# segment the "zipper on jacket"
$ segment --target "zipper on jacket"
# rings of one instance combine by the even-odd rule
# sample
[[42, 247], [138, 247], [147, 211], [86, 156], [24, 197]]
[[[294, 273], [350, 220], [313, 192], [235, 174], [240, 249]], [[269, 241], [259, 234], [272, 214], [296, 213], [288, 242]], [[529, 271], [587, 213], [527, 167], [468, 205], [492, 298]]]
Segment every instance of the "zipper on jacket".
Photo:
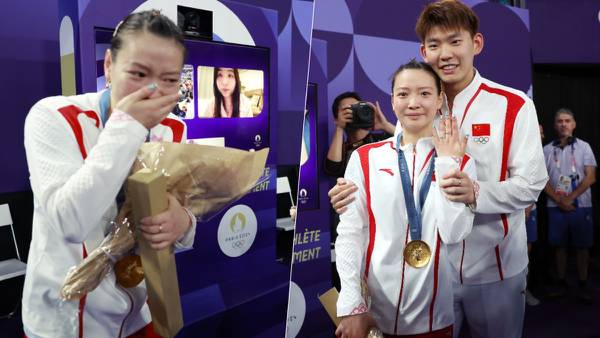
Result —
[[[405, 262], [404, 257], [402, 257], [402, 268], [401, 285], [398, 299], [396, 315], [394, 329], [394, 334], [397, 334], [397, 327], [399, 314], [403, 292], [404, 286], [405, 266], [406, 260]], [[409, 230], [407, 226], [405, 243], [405, 247], [408, 242]]]
[[461, 286], [463, 283], [463, 264], [465, 253], [466, 241], [467, 240], [463, 239], [462, 246], [462, 252], [460, 264], [460, 280]]

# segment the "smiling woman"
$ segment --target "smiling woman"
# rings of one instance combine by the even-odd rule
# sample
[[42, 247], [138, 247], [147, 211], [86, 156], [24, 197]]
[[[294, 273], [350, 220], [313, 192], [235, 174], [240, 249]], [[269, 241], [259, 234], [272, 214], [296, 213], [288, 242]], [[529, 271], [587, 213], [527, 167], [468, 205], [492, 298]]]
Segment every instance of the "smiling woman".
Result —
[[[178, 99], [179, 80], [185, 54], [181, 33], [175, 24], [156, 10], [129, 14], [119, 25], [113, 36], [110, 49], [106, 51], [104, 67], [108, 88], [100, 92], [67, 97], [61, 96], [42, 99], [31, 108], [25, 123], [25, 145], [35, 206], [32, 239], [23, 294], [23, 324], [27, 337], [127, 337], [149, 326], [150, 316], [147, 306], [145, 285], [125, 289], [116, 283], [114, 274], [109, 274], [93, 292], [79, 302], [59, 300], [59, 288], [69, 268], [78, 264], [100, 244], [110, 229], [109, 223], [117, 214], [120, 190], [140, 147], [147, 140], [161, 139], [165, 141], [182, 142], [186, 140], [185, 124], [170, 113]], [[173, 198], [169, 200], [169, 210], [156, 216], [141, 219], [140, 232], [155, 249], [177, 246], [190, 247], [193, 242], [196, 218]]]
[[440, 124], [443, 137], [433, 131], [433, 120], [442, 103], [441, 80], [430, 66], [413, 60], [394, 72], [392, 83], [392, 107], [403, 127], [396, 139], [373, 143], [358, 148], [351, 156], [344, 178], [357, 184], [356, 199], [340, 217], [337, 239], [335, 243], [337, 267], [341, 282], [341, 289], [337, 304], [337, 314], [341, 319], [335, 334], [345, 338], [363, 338], [376, 326], [385, 336], [419, 335], [428, 333], [432, 336], [452, 336], [453, 315], [450, 264], [446, 246], [463, 240], [471, 232], [474, 215], [465, 204], [452, 202], [443, 195], [435, 179], [453, 170], [463, 170], [471, 177], [475, 177], [475, 165], [465, 154], [466, 140], [459, 134], [456, 119], [444, 119]]
[[443, 97], [441, 90], [441, 80], [429, 65], [417, 62], [413, 59], [412, 61], [401, 67], [394, 73], [392, 83], [392, 95], [391, 97], [393, 109], [404, 130], [403, 139], [403, 143], [411, 143], [416, 144], [416, 141], [422, 137], [426, 137], [431, 135], [431, 128], [435, 115], [442, 105]]

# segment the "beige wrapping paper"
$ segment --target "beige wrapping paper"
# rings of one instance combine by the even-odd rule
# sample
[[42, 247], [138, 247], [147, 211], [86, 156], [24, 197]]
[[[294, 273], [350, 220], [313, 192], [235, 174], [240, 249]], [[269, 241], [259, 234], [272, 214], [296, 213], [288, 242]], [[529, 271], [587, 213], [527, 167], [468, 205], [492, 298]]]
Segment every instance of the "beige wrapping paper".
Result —
[[263, 149], [257, 152], [212, 146], [190, 144], [162, 143], [146, 143], [141, 147], [138, 159], [132, 169], [133, 173], [142, 168], [147, 168], [163, 173], [168, 177], [167, 184], [167, 191], [176, 196], [182, 205], [188, 205], [196, 216], [203, 220], [223, 209], [227, 205], [240, 198], [253, 188], [257, 181], [262, 175], [269, 149]]
[[321, 303], [337, 328], [340, 322], [340, 318], [337, 315], [336, 304], [339, 297], [339, 294], [336, 288], [331, 288], [326, 292], [318, 297]]
[[[166, 178], [166, 190], [177, 198], [180, 204], [190, 208], [199, 220], [206, 220], [246, 194], [255, 186], [263, 174], [269, 148], [254, 152], [221, 147], [191, 144], [165, 143], [144, 143], [140, 149], [137, 160], [132, 167], [133, 174], [144, 168], [155, 176]], [[131, 218], [131, 207], [142, 201], [144, 194], [140, 193], [135, 183], [127, 188], [127, 198], [110, 232], [100, 246], [91, 252], [89, 256], [78, 265], [71, 268], [60, 291], [62, 298], [66, 300], [76, 300], [95, 289], [107, 273], [111, 272], [113, 263], [134, 249], [135, 243], [133, 235], [134, 229], [127, 220]], [[175, 261], [159, 255], [150, 264], [148, 259], [144, 260], [145, 252], [143, 241], [137, 241], [142, 252], [142, 262], [146, 275], [161, 276], [163, 285], [177, 285]], [[160, 293], [166, 291], [159, 286], [151, 291], [150, 282], [146, 279], [149, 296], [157, 300], [157, 308], [150, 305], [153, 318], [171, 310], [161, 300]], [[177, 327], [176, 321], [168, 319], [164, 326], [172, 328]], [[166, 202], [164, 188], [157, 195]], [[154, 208], [140, 213], [156, 214]], [[175, 297], [179, 303], [179, 293], [177, 289]], [[132, 200], [133, 195], [140, 196], [136, 201]], [[155, 207], [164, 211], [167, 207]], [[152, 291], [158, 296], [151, 296]]]

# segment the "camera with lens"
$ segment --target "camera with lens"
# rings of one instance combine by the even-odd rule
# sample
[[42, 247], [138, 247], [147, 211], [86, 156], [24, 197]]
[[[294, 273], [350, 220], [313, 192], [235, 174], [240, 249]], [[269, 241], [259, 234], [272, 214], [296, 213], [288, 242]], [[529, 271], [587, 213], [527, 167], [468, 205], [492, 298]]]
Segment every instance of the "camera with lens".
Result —
[[190, 7], [181, 6], [177, 6], [177, 23], [186, 38], [200, 39], [205, 40], [212, 40], [213, 36], [213, 12]]
[[373, 128], [374, 122], [374, 110], [372, 106], [366, 102], [360, 101], [350, 106], [352, 113], [352, 122], [347, 125], [350, 128], [356, 129], [360, 128], [365, 129], [369, 129]]

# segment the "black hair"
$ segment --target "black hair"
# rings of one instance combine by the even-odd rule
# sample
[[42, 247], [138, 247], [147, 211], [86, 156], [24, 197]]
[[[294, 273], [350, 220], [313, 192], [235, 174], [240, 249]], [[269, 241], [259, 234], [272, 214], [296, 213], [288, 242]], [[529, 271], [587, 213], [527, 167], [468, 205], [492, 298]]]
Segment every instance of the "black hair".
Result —
[[113, 59], [116, 59], [118, 53], [122, 47], [124, 40], [123, 35], [142, 32], [148, 32], [160, 37], [168, 39], [172, 39], [182, 48], [184, 60], [187, 53], [182, 32], [174, 22], [157, 10], [148, 10], [146, 11], [132, 13], [126, 16], [116, 27], [112, 37], [110, 50]]
[[418, 70], [422, 70], [430, 74], [433, 78], [436, 85], [437, 93], [441, 93], [442, 87], [441, 79], [437, 73], [433, 69], [430, 65], [424, 62], [420, 62], [413, 58], [407, 63], [402, 65], [396, 70], [392, 76], [391, 89], [392, 96], [394, 91], [395, 80], [398, 74], [405, 70], [411, 69]]
[[358, 101], [363, 101], [360, 97], [356, 92], [352, 92], [348, 91], [341, 94], [336, 97], [333, 102], [332, 106], [332, 110], [334, 118], [335, 119], [337, 119], [339, 106], [342, 100], [348, 98], [353, 98], [357, 100]]
[[557, 117], [562, 114], [566, 114], [570, 116], [571, 116], [572, 119], [575, 120], [574, 114], [571, 109], [565, 107], [561, 107], [563, 108], [558, 109], [555, 114], [554, 120], [556, 120]]
[[[221, 105], [224, 99], [222, 95], [217, 86], [218, 71], [223, 68], [215, 67], [213, 73], [213, 80], [214, 104], [214, 112], [213, 117], [220, 118], [221, 116]], [[241, 86], [238, 69], [237, 68], [233, 68], [234, 75], [236, 84], [232, 93], [232, 99], [233, 109], [231, 117], [239, 117], [239, 108], [240, 98]]]

